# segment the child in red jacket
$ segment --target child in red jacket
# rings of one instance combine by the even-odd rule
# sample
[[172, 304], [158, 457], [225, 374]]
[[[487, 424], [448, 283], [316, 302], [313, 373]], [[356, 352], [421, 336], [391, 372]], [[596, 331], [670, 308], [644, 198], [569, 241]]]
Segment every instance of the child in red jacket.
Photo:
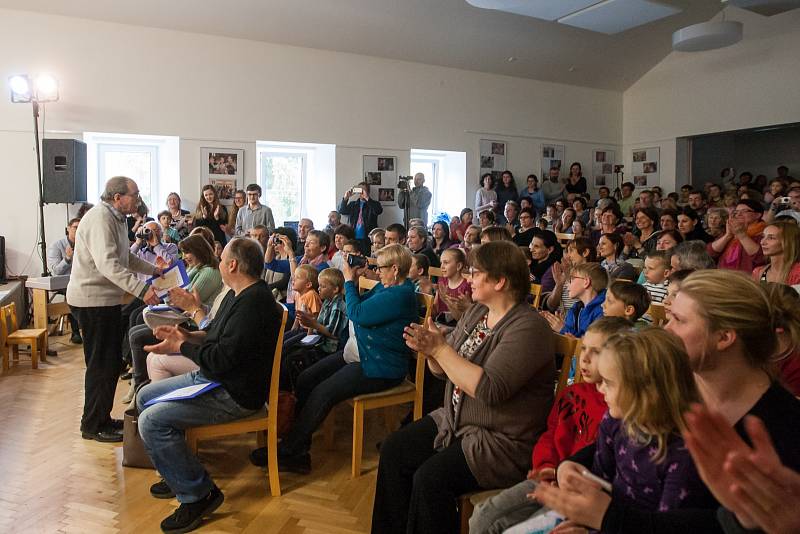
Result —
[[632, 327], [630, 322], [620, 317], [603, 317], [592, 323], [583, 337], [580, 357], [577, 363], [583, 381], [566, 388], [557, 396], [548, 417], [547, 429], [534, 446], [532, 457], [532, 469], [529, 473], [528, 479], [490, 498], [476, 508], [469, 522], [470, 534], [500, 533], [527, 519], [541, 508], [540, 504], [526, 497], [535, 489], [537, 483], [555, 483], [557, 466], [562, 461], [592, 443], [596, 438], [599, 424], [607, 409], [603, 396], [596, 388], [600, 378], [597, 368], [597, 355], [608, 338], [614, 334]]

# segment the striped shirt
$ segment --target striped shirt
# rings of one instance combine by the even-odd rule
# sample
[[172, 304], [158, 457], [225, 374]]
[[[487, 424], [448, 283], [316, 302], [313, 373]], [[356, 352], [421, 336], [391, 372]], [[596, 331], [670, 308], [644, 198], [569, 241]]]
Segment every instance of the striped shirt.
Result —
[[[666, 280], [662, 283], [656, 284], [645, 281], [641, 284], [647, 291], [650, 297], [652, 303], [661, 303], [665, 298], [667, 294], [668, 281]], [[649, 313], [645, 313], [641, 318], [641, 320], [648, 324], [652, 324], [653, 320], [652, 317]]]
[[344, 298], [341, 294], [337, 294], [331, 299], [324, 300], [317, 319], [319, 323], [327, 328], [331, 335], [336, 336], [336, 340], [325, 336], [319, 348], [324, 352], [329, 354], [336, 351], [340, 340], [348, 323]]

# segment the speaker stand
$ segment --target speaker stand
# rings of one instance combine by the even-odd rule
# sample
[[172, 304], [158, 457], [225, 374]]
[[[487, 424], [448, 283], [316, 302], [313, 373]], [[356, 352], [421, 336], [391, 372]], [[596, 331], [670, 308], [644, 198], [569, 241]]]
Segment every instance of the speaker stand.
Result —
[[44, 207], [43, 196], [43, 183], [40, 142], [38, 122], [39, 114], [39, 103], [35, 100], [32, 101], [34, 125], [35, 147], [37, 164], [38, 186], [39, 199], [38, 197], [40, 222], [39, 229], [39, 238], [41, 250], [42, 272], [42, 277], [49, 277], [50, 275], [47, 263], [47, 249], [45, 233]]

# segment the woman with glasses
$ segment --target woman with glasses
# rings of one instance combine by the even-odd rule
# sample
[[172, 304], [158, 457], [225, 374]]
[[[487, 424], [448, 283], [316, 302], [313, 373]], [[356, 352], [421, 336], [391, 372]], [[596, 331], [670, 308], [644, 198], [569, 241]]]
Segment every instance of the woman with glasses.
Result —
[[237, 215], [239, 210], [245, 206], [246, 202], [246, 194], [244, 190], [236, 190], [233, 197], [233, 204], [228, 211], [228, 218], [225, 230], [228, 237], [233, 237], [235, 233]]
[[297, 417], [291, 430], [279, 443], [278, 458], [281, 469], [301, 474], [308, 474], [311, 468], [310, 449], [312, 434], [322, 423], [335, 405], [357, 395], [380, 392], [399, 385], [405, 378], [411, 353], [403, 342], [403, 328], [417, 319], [417, 302], [413, 284], [407, 278], [411, 263], [411, 254], [407, 248], [399, 244], [387, 245], [377, 252], [377, 267], [380, 283], [363, 295], [359, 294], [358, 281], [367, 267], [353, 268], [345, 261], [343, 265], [347, 314], [349, 321], [349, 338], [343, 350], [327, 356], [301, 373], [298, 378], [295, 392], [297, 397], [295, 410]]
[[707, 248], [710, 255], [716, 260], [719, 268], [738, 270], [751, 274], [755, 267], [764, 263], [764, 258], [760, 243], [766, 223], [761, 220], [764, 210], [763, 205], [755, 200], [740, 199], [727, 222], [725, 233], [709, 244]]
[[510, 242], [498, 241], [479, 246], [472, 252], [471, 285], [474, 303], [447, 337], [430, 321], [427, 325], [408, 325], [405, 335], [407, 346], [427, 355], [429, 369], [445, 382], [445, 406], [392, 434], [382, 445], [372, 520], [372, 532], [383, 534], [414, 532], [452, 533], [458, 531], [457, 497], [465, 493], [486, 488], [507, 487], [523, 479], [529, 467], [529, 446], [544, 430], [549, 406], [552, 402], [554, 369], [553, 336], [547, 324], [526, 302], [530, 287], [525, 257], [520, 248]]

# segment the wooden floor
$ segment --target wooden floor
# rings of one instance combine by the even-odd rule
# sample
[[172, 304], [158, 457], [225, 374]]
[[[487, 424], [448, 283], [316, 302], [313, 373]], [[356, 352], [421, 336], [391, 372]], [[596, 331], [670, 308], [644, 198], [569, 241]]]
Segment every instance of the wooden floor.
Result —
[[[160, 532], [159, 523], [177, 507], [176, 500], [156, 500], [149, 495], [149, 485], [159, 480], [154, 471], [121, 467], [122, 446], [83, 440], [78, 432], [82, 408], [84, 368], [82, 348], [68, 343], [68, 337], [51, 337], [51, 348], [58, 350], [58, 357], [52, 357], [37, 370], [30, 369], [30, 361], [22, 361], [0, 377], [0, 533], [77, 533]], [[337, 443], [334, 451], [321, 450], [321, 440], [316, 440], [312, 449], [312, 475], [281, 474], [282, 496], [276, 499], [269, 496], [265, 472], [249, 463], [247, 455], [255, 445], [255, 435], [201, 443], [200, 455], [212, 476], [225, 495], [225, 502], [201, 528], [199, 532], [254, 533], [317, 533], [342, 534], [369, 531], [378, 455], [374, 444], [387, 435], [380, 414], [367, 415], [364, 464], [365, 474], [354, 480], [350, 479], [351, 418], [342, 409], [338, 415]], [[113, 416], [120, 419], [126, 406], [119, 401], [129, 388], [127, 382], [119, 382]]]

